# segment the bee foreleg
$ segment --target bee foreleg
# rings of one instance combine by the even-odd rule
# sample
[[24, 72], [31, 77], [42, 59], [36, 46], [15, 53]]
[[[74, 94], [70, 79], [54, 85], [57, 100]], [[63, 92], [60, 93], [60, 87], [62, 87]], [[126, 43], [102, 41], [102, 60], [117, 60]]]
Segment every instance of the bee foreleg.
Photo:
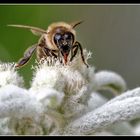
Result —
[[61, 53], [62, 52], [58, 51], [58, 59], [61, 64], [62, 62], [62, 60]]
[[24, 52], [24, 56], [18, 61], [15, 67], [18, 68], [22, 66], [28, 62], [35, 50], [37, 46], [37, 44], [34, 45], [30, 47]]
[[42, 47], [43, 50], [46, 55], [47, 58], [47, 56], [50, 57], [52, 56], [50, 49], [49, 49], [46, 47]]
[[[80, 49], [80, 51], [82, 60], [84, 64], [88, 67], [89, 67], [87, 63], [86, 64], [85, 60], [82, 47], [80, 43], [79, 42], [75, 42], [75, 45], [73, 46], [78, 46], [76, 47]], [[75, 56], [77, 52], [76, 52], [73, 57]], [[79, 49], [75, 50], [76, 51]]]
[[[75, 55], [77, 54], [77, 51], [78, 51], [78, 46], [76, 45], [73, 46], [73, 48], [71, 49], [71, 58], [70, 58], [70, 62], [73, 60], [74, 57], [75, 57]], [[75, 49], [75, 50], [74, 49]], [[74, 50], [74, 51], [73, 50]]]

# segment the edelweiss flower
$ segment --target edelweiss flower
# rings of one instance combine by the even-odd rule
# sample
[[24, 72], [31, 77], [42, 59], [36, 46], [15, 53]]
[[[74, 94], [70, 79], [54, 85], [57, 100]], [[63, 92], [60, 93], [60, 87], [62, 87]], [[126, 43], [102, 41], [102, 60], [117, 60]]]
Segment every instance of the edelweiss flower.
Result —
[[[33, 78], [31, 82], [31, 86], [28, 90], [23, 87], [23, 79], [19, 76], [17, 72], [14, 68], [13, 64], [0, 64], [0, 113], [0, 134], [14, 135], [16, 134], [21, 135], [100, 135], [105, 134], [109, 135], [122, 134], [138, 134], [138, 129], [135, 133], [133, 127], [128, 121], [139, 117], [140, 109], [140, 88], [135, 89], [126, 91], [126, 84], [122, 77], [114, 72], [108, 71], [100, 71], [96, 73], [94, 67], [90, 66], [87, 68], [82, 62], [80, 54], [77, 54], [71, 63], [65, 66], [60, 63], [57, 59], [51, 58], [43, 59], [34, 67], [34, 71]], [[105, 98], [103, 94], [100, 94], [100, 90], [108, 90], [112, 92], [115, 96], [120, 95], [109, 101]], [[84, 50], [84, 54], [86, 62], [91, 56], [91, 54]], [[122, 127], [126, 131], [120, 131]], [[119, 95], [120, 93], [124, 94]]]

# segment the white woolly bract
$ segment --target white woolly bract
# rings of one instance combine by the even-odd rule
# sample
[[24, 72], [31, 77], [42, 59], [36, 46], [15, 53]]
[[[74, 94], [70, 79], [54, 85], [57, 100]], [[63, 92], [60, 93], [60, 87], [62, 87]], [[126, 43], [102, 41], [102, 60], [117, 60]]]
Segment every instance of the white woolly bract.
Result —
[[22, 77], [18, 75], [20, 74], [17, 73], [17, 71], [15, 71], [14, 65], [16, 64], [12, 63], [1, 63], [0, 61], [0, 87], [10, 84], [16, 85], [20, 87], [22, 87], [24, 82]]
[[54, 88], [59, 91], [63, 91], [64, 85], [65, 83], [64, 78], [61, 72], [61, 69], [58, 68], [54, 66], [50, 66], [50, 67], [45, 64], [42, 64], [41, 68], [38, 68], [34, 74], [35, 75], [33, 79], [32, 86], [33, 89], [37, 90], [41, 88]]
[[7, 85], [7, 86], [0, 88], [0, 118], [9, 117], [21, 118], [24, 117], [33, 117], [33, 118], [37, 115], [39, 115], [42, 111], [42, 105], [34, 98], [30, 96], [26, 90], [13, 85]]
[[0, 88], [0, 102], [6, 101], [17, 98], [22, 98], [23, 96], [23, 98], [28, 95], [25, 95], [29, 93], [28, 92], [27, 90], [16, 86], [11, 84], [10, 84], [8, 85], [7, 85], [3, 87]]
[[121, 123], [117, 123], [113, 124], [110, 126], [97, 132], [93, 133], [93, 135], [110, 135], [108, 136], [113, 135], [134, 135], [133, 129], [134, 129], [132, 125], [128, 122], [119, 122]]
[[87, 80], [79, 71], [71, 69], [72, 68], [67, 68], [63, 70], [62, 71], [63, 75], [65, 79], [65, 90], [66, 94], [70, 95], [75, 94], [77, 94], [81, 88], [87, 84], [88, 84], [88, 81]]
[[140, 87], [130, 90], [126, 91], [125, 94], [120, 94], [122, 95], [118, 96], [115, 98], [107, 102], [107, 104], [110, 104], [116, 101], [120, 101], [126, 99], [134, 97], [140, 97]]
[[[66, 128], [64, 132], [64, 134], [69, 135], [88, 135], [98, 131], [108, 126], [118, 122], [124, 121], [128, 121], [136, 118], [140, 116], [140, 97], [132, 97], [130, 98], [126, 98], [122, 100], [117, 100], [109, 104], [105, 104], [97, 109], [90, 112], [78, 119], [69, 124]], [[133, 94], [133, 91], [130, 93]]]
[[111, 125], [104, 130], [106, 130], [113, 133], [115, 135], [134, 135], [134, 130], [133, 132], [134, 129], [132, 125], [130, 125], [132, 124], [126, 121], [125, 121], [123, 122], [116, 123]]
[[94, 77], [95, 83], [94, 83], [96, 87], [96, 90], [100, 90], [105, 89], [113, 91], [115, 93], [120, 93], [125, 91], [126, 89], [126, 84], [124, 80], [119, 74], [109, 71], [99, 71], [101, 72], [97, 72]]
[[139, 119], [136, 125], [135, 125], [133, 129], [134, 135], [135, 135], [139, 136], [140, 134], [140, 122]]
[[9, 118], [8, 117], [6, 118], [0, 119], [0, 135], [13, 135], [14, 134], [12, 130], [8, 128], [10, 127], [8, 126], [9, 124]]
[[94, 92], [92, 92], [89, 100], [88, 101], [88, 110], [91, 111], [99, 107], [107, 102], [107, 99], [98, 93]]
[[35, 90], [31, 88], [30, 91], [30, 92], [37, 100], [37, 101], [41, 102], [46, 109], [47, 111], [47, 108], [45, 107], [56, 108], [60, 106], [62, 101], [63, 101], [64, 93], [62, 92], [58, 92], [57, 90], [50, 88], [43, 87], [45, 88], [41, 88], [40, 90], [35, 91]]
[[23, 117], [25, 118], [16, 119], [18, 118], [11, 118], [9, 121], [8, 126], [11, 131], [12, 131], [13, 135], [43, 135], [43, 128], [38, 124], [40, 123], [35, 122], [32, 118], [28, 117]]

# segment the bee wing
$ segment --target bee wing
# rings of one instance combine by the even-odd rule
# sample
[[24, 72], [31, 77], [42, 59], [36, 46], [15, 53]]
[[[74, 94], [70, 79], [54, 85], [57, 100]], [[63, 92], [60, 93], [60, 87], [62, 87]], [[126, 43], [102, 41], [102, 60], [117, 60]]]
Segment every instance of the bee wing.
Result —
[[31, 32], [35, 35], [39, 36], [45, 33], [46, 35], [47, 32], [43, 29], [39, 29], [41, 28], [31, 26], [21, 25], [17, 25], [16, 25], [11, 24], [7, 26], [22, 28], [30, 29]]
[[20, 59], [19, 60], [15, 67], [18, 68], [19, 68], [23, 66], [29, 61], [36, 49], [38, 45], [39, 44], [35, 44], [33, 45], [26, 50], [25, 49], [24, 56]]
[[75, 27], [83, 22], [83, 20], [79, 21], [75, 21], [69, 24], [72, 26], [72, 28], [76, 28]]

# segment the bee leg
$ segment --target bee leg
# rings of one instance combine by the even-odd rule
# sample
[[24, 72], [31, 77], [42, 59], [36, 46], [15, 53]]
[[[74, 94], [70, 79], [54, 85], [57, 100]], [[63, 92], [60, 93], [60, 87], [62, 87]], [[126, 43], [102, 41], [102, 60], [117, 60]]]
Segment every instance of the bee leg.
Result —
[[45, 52], [46, 56], [47, 58], [47, 56], [57, 58], [57, 55], [52, 51], [54, 50], [51, 50], [46, 47], [44, 47], [43, 50]]
[[[42, 47], [44, 54], [45, 54], [45, 59], [47, 62], [51, 64], [57, 60], [53, 58], [57, 58], [57, 56], [54, 52], [56, 51], [54, 50], [50, 50], [50, 49], [46, 47]], [[47, 59], [46, 58], [49, 57], [51, 58], [49, 60]], [[45, 60], [42, 61], [43, 63], [44, 61]]]
[[85, 60], [82, 47], [80, 43], [78, 42], [76, 42], [74, 46], [73, 47], [73, 48], [76, 47], [75, 52], [71, 59], [73, 59], [75, 56], [78, 50], [78, 47], [80, 49], [81, 57], [83, 62], [87, 67], [88, 68], [89, 67], [87, 63], [86, 64]]
[[61, 64], [62, 62], [62, 60], [61, 53], [62, 52], [58, 51], [58, 59]]
[[78, 42], [76, 42], [79, 48], [81, 53], [81, 57], [83, 62], [87, 67], [88, 68], [89, 67], [87, 63], [86, 64], [85, 60], [82, 47], [80, 43]]
[[46, 57], [51, 57], [52, 55], [50, 51], [51, 50], [46, 47], [42, 47], [44, 54], [45, 52]]
[[[78, 46], [76, 45], [74, 45], [71, 51], [72, 53], [71, 53], [72, 55], [71, 55], [70, 63], [76, 55], [78, 51]], [[73, 50], [74, 50], [74, 53]], [[75, 50], [74, 49], [75, 49]]]
[[24, 65], [29, 61], [37, 46], [37, 44], [34, 45], [30, 47], [24, 52], [24, 56], [18, 61], [15, 67], [18, 68], [19, 68]]

